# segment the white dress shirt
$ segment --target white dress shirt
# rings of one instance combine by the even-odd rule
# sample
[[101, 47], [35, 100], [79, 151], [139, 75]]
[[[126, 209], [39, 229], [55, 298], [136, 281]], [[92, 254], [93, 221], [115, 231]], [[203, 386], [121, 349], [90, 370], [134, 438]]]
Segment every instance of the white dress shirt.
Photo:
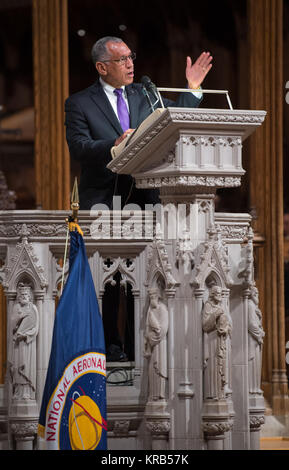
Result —
[[[108, 97], [110, 103], [117, 117], [118, 117], [117, 108], [117, 96], [114, 92], [115, 88], [107, 83], [100, 77], [99, 80], [107, 97]], [[126, 103], [129, 112], [129, 107], [127, 98], [127, 94], [125, 88], [125, 86], [122, 86], [123, 92], [123, 97]]]

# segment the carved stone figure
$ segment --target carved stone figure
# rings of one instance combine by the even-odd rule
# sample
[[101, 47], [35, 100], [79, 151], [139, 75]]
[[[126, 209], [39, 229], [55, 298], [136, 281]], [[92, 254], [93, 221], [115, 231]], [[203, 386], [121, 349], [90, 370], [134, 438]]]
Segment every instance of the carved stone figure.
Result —
[[205, 332], [204, 345], [204, 399], [210, 399], [225, 398], [229, 392], [229, 376], [228, 372], [229, 362], [229, 349], [227, 341], [231, 334], [232, 325], [230, 319], [226, 313], [222, 304], [222, 289], [217, 286], [213, 286], [210, 293], [209, 298], [206, 302], [203, 309], [202, 320], [203, 331]]
[[182, 238], [180, 238], [178, 243], [176, 256], [178, 261], [181, 261], [184, 267], [184, 273], [186, 274], [190, 274], [192, 270], [192, 266], [194, 262], [193, 249], [193, 245], [190, 236], [190, 234], [186, 229], [183, 233], [183, 234]]
[[253, 394], [262, 395], [262, 392], [260, 388], [261, 384], [262, 353], [263, 338], [265, 335], [262, 325], [262, 313], [258, 307], [259, 303], [259, 295], [256, 286], [251, 286], [248, 302], [248, 322], [249, 342], [248, 346], [249, 362], [249, 393]]
[[36, 339], [39, 327], [39, 316], [37, 308], [32, 302], [33, 296], [32, 290], [30, 286], [20, 283], [18, 287], [16, 302], [13, 309], [12, 316], [12, 328], [13, 340], [11, 356], [11, 369], [10, 369], [13, 387], [13, 399], [21, 400], [24, 399], [35, 399], [36, 383]]
[[166, 397], [167, 365], [167, 342], [168, 320], [168, 309], [161, 299], [159, 291], [156, 287], [148, 291], [150, 299], [149, 309], [147, 314], [144, 347], [144, 354], [149, 360], [149, 401], [154, 401], [167, 398]]

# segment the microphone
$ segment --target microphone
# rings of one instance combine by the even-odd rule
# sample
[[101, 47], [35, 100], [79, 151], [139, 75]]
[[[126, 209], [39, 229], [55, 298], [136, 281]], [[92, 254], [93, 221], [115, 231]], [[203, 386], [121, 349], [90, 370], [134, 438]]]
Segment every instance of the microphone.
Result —
[[146, 90], [152, 92], [157, 98], [158, 96], [157, 92], [157, 88], [156, 86], [151, 80], [148, 76], [144, 76], [141, 78], [141, 82], [146, 89]]
[[[147, 97], [152, 110], [153, 112], [154, 110], [154, 106], [160, 101], [161, 104], [164, 109], [164, 106], [159, 92], [156, 86], [151, 80], [148, 76], [144, 76], [141, 78], [141, 82], [143, 85], [143, 90]], [[150, 97], [148, 93], [149, 92], [151, 92], [153, 96], [154, 96], [156, 100], [154, 104], [152, 104]]]

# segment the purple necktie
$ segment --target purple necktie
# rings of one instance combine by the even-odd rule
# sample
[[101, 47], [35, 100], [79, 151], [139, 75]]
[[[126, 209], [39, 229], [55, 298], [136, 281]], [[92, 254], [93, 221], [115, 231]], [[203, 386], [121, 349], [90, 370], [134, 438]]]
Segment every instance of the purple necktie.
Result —
[[122, 95], [123, 91], [123, 89], [115, 89], [114, 92], [116, 94], [117, 98], [117, 111], [120, 123], [122, 128], [124, 132], [128, 129], [130, 128], [130, 120], [128, 111], [126, 103]]

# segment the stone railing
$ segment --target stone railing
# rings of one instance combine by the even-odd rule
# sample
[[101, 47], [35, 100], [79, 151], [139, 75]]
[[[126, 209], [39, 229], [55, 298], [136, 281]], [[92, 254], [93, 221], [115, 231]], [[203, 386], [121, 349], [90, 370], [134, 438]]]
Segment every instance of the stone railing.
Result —
[[[83, 230], [86, 248], [101, 309], [106, 283], [111, 283], [115, 274], [119, 272], [124, 283], [131, 286], [134, 306], [134, 357], [132, 361], [121, 363], [108, 363], [107, 399], [108, 403], [109, 445], [111, 449], [156, 448], [198, 448], [202, 445], [211, 448], [250, 448], [250, 433], [259, 431], [264, 418], [262, 393], [259, 389], [258, 348], [253, 338], [254, 357], [249, 356], [248, 341], [251, 340], [247, 321], [251, 300], [253, 254], [250, 218], [247, 214], [214, 214], [212, 200], [201, 199], [198, 203], [200, 218], [212, 221], [205, 242], [195, 246], [184, 234], [183, 240], [178, 242], [178, 250], [172, 255], [169, 251], [170, 243], [163, 239], [161, 227], [155, 225], [152, 213], [134, 212], [108, 212], [80, 213], [79, 222]], [[10, 448], [25, 449], [35, 448], [38, 416], [49, 357], [54, 316], [63, 270], [62, 266], [66, 237], [66, 212], [32, 211], [3, 211], [0, 215], [0, 257], [2, 261], [0, 276], [7, 301], [7, 341], [8, 363], [2, 421], [7, 423]], [[13, 373], [22, 360], [14, 354], [13, 316], [19, 302], [19, 296], [28, 289], [39, 319], [29, 366], [30, 375], [26, 383]], [[165, 357], [158, 356], [163, 373], [154, 378], [155, 368], [150, 369], [155, 349], [149, 351], [148, 315], [150, 291], [158, 286], [164, 291], [164, 310], [168, 316], [165, 350]], [[221, 348], [221, 336], [216, 329], [202, 331], [202, 311], [214, 284], [220, 287], [221, 297], [220, 312], [231, 320], [232, 330], [225, 338], [226, 358], [214, 366], [215, 348]], [[181, 423], [171, 423], [172, 408], [182, 416]], [[181, 368], [173, 367], [179, 360]]]

